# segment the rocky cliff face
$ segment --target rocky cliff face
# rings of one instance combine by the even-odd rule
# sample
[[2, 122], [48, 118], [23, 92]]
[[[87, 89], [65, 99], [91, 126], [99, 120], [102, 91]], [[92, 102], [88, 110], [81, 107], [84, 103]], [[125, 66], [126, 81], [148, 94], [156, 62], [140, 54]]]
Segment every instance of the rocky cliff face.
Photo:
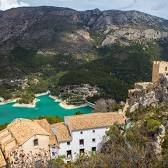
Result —
[[168, 22], [165, 20], [160, 18], [145, 14], [145, 13], [134, 11], [128, 11], [126, 12], [113, 10], [111, 11], [104, 11], [102, 12], [98, 10], [93, 10], [95, 11], [85, 11], [83, 19], [85, 24], [95, 31], [95, 30], [102, 33], [103, 38], [102, 42], [102, 46], [107, 46], [120, 42], [120, 43], [125, 45], [129, 45], [130, 42], [138, 41], [139, 42], [147, 41], [159, 39], [163, 39], [168, 37]]
[[132, 27], [147, 28], [151, 27], [150, 28], [165, 30], [167, 31], [168, 30], [167, 25], [168, 27], [168, 22], [164, 19], [163, 19], [146, 14], [142, 12], [134, 11], [121, 11], [117, 10], [101, 11], [97, 9], [94, 10], [82, 12], [82, 19], [85, 23], [85, 24], [93, 29], [95, 29], [99, 30], [104, 28], [108, 25], [116, 25], [120, 27], [127, 26], [127, 27], [131, 26]]
[[108, 31], [105, 32], [106, 38], [105, 36], [105, 40], [102, 42], [102, 46], [108, 46], [119, 42], [124, 45], [128, 45], [132, 42], [147, 42], [154, 40], [163, 39], [168, 37], [168, 32], [164, 31], [159, 31], [152, 29], [145, 29], [139, 30], [141, 29], [130, 28], [108, 27]]
[[137, 88], [137, 87], [134, 89], [129, 91], [129, 97], [128, 101], [129, 107], [130, 112], [134, 112], [136, 109], [140, 108], [144, 108], [152, 105], [153, 106], [157, 106], [158, 103], [167, 102], [168, 102], [168, 77], [166, 76], [162, 76], [158, 82], [154, 84], [149, 82], [146, 88]]
[[163, 143], [166, 132], [166, 129], [164, 125], [160, 125], [162, 126], [159, 126], [158, 130], [155, 132], [151, 138], [150, 142], [147, 142], [146, 145], [147, 153], [153, 153], [151, 154], [155, 155], [156, 159], [158, 157], [160, 157], [162, 150], [162, 143]]

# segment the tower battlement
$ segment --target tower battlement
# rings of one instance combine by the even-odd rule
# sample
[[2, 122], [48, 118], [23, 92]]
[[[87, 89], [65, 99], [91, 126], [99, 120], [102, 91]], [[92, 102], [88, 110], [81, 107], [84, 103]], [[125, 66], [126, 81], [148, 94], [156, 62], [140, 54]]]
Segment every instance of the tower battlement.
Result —
[[168, 62], [164, 61], [154, 61], [153, 64], [152, 78], [152, 82], [154, 83], [158, 81], [159, 80], [161, 75], [167, 75], [168, 73]]

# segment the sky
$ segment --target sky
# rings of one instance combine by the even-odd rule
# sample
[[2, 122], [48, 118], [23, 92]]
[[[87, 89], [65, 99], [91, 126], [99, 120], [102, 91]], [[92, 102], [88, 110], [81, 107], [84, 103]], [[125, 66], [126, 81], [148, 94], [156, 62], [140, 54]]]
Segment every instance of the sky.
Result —
[[67, 7], [72, 8], [78, 10], [86, 10], [98, 8], [101, 10], [115, 9], [122, 10], [136, 10], [140, 11], [157, 16], [167, 19], [168, 19], [168, 0], [0, 0], [0, 8], [1, 10], [5, 10], [16, 7], [27, 6], [48, 6]]

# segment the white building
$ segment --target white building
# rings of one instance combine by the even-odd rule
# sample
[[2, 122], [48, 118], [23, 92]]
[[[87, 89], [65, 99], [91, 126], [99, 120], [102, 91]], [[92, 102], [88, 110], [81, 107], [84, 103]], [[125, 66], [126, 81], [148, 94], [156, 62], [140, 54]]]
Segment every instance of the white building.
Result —
[[38, 161], [42, 159], [47, 163], [50, 158], [49, 147], [48, 145], [51, 143], [49, 138], [50, 138], [49, 132], [48, 132], [44, 129], [35, 121], [30, 120], [26, 119], [17, 119], [12, 122], [12, 123], [8, 125], [6, 129], [2, 130], [0, 133], [0, 147], [4, 155], [5, 159], [9, 161], [11, 163], [11, 167], [16, 168], [25, 167], [31, 163], [34, 162]]
[[13, 168], [25, 167], [32, 163], [38, 164], [41, 160], [47, 164], [50, 159], [53, 159], [59, 156], [64, 156], [66, 162], [74, 160], [81, 154], [95, 152], [99, 150], [106, 134], [107, 129], [115, 123], [121, 124], [125, 123], [125, 118], [122, 114], [110, 112], [108, 113], [96, 113], [81, 115], [65, 117], [63, 122], [50, 125], [45, 119], [41, 120], [34, 120], [34, 121], [26, 119], [17, 119], [7, 126], [8, 127], [0, 132], [0, 147], [6, 159], [11, 163]]
[[51, 154], [52, 158], [53, 158], [60, 155], [65, 156], [65, 161], [69, 161], [74, 160], [81, 154], [85, 153], [90, 154], [91, 152], [95, 152], [99, 150], [102, 144], [106, 134], [106, 132], [109, 128], [111, 126], [115, 123], [124, 124], [125, 122], [125, 118], [122, 114], [111, 112], [107, 113], [97, 113], [81, 115], [66, 117], [64, 119], [64, 123], [59, 123], [51, 125], [52, 132], [56, 135], [58, 147], [52, 147], [50, 151], [51, 151]]

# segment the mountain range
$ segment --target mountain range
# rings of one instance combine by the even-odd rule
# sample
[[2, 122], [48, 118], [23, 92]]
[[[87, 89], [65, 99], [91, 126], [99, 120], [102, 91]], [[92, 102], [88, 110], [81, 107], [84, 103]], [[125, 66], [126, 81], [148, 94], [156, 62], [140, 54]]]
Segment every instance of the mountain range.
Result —
[[[46, 7], [23, 7], [4, 11], [0, 11], [0, 57], [1, 61], [0, 68], [1, 69], [0, 76], [0, 80], [9, 79], [17, 79], [22, 78], [26, 75], [40, 73], [46, 78], [56, 76], [60, 73], [64, 74], [59, 79], [59, 85], [69, 85], [74, 84], [89, 83], [93, 85], [97, 85], [111, 94], [114, 90], [120, 90], [125, 87], [124, 96], [127, 88], [131, 87], [135, 81], [144, 80], [150, 80], [151, 68], [152, 61], [155, 59], [167, 59], [166, 54], [168, 50], [168, 20], [160, 18], [136, 11], [122, 11], [116, 10], [100, 11], [99, 9], [84, 11], [76, 11], [68, 8]], [[112, 97], [117, 97], [117, 92], [112, 94]], [[122, 93], [119, 97], [123, 97]]]

